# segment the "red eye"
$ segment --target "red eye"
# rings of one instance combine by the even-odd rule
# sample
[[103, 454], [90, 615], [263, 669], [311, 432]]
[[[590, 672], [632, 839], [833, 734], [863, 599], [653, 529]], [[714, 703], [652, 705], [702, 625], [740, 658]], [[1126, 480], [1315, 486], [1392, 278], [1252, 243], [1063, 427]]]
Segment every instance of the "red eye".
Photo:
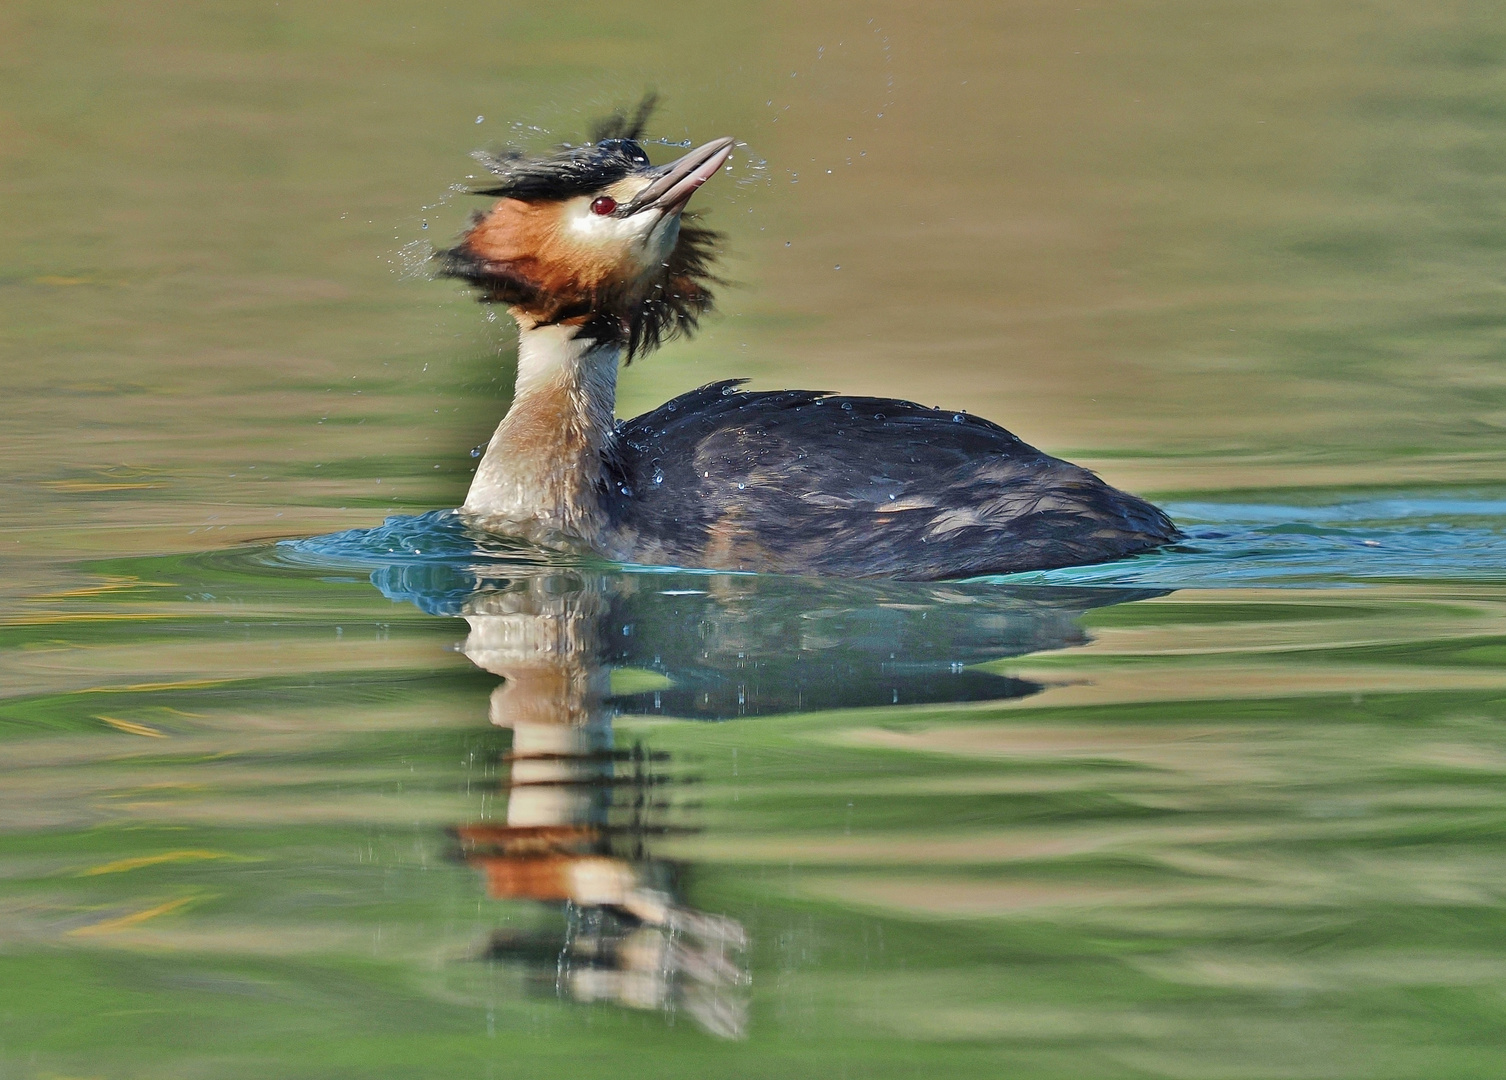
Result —
[[618, 205], [617, 201], [609, 196], [602, 196], [597, 198], [589, 205], [592, 212], [598, 215], [610, 215], [617, 209]]

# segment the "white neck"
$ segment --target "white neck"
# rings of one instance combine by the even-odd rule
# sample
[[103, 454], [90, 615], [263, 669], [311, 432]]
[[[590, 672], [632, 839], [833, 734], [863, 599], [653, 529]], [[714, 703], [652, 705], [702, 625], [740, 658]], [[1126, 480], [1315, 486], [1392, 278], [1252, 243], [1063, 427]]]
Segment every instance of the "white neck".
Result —
[[484, 527], [546, 543], [571, 542], [596, 543], [603, 523], [598, 494], [604, 454], [613, 438], [615, 393], [620, 346], [577, 338], [578, 326], [554, 325], [521, 329], [514, 403], [496, 430], [479, 465], [461, 512]]

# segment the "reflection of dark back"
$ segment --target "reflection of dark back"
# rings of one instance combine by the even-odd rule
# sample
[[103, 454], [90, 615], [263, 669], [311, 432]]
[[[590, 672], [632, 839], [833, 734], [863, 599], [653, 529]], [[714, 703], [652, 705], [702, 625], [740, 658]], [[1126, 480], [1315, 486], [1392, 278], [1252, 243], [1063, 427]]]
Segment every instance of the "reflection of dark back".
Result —
[[[538, 566], [498, 569], [402, 564], [379, 569], [372, 578], [387, 596], [467, 621], [465, 656], [478, 667], [501, 677], [488, 703], [491, 724], [511, 730], [505, 816], [455, 827], [460, 857], [481, 872], [492, 899], [561, 905], [564, 933], [495, 931], [483, 954], [495, 961], [518, 964], [561, 996], [643, 1009], [681, 1010], [714, 1035], [736, 1039], [747, 1033], [747, 936], [740, 922], [693, 908], [685, 898], [684, 867], [652, 855], [645, 840], [679, 828], [665, 820], [674, 809], [655, 767], [667, 757], [614, 745], [612, 716], [623, 711], [715, 719], [812, 709], [1021, 697], [1040, 689], [1034, 684], [974, 669], [970, 664], [1085, 642], [1077, 617], [1086, 609], [1148, 594], [1105, 590], [1002, 589], [994, 586], [838, 582], [724, 575], [613, 575]], [[658, 689], [612, 693], [613, 670], [626, 668]]]
[[[976, 669], [978, 663], [1081, 644], [1088, 640], [1078, 620], [1086, 610], [1162, 594], [1148, 590], [1017, 586], [959, 583], [862, 582], [733, 575], [614, 575], [555, 570], [548, 573], [554, 589], [597, 595], [597, 662], [610, 667], [645, 669], [665, 678], [670, 686], [619, 695], [610, 701], [621, 713], [669, 715], [710, 720], [846, 707], [990, 700], [1022, 697], [1039, 691], [1037, 684]], [[497, 566], [455, 567], [411, 564], [383, 567], [372, 580], [391, 599], [408, 601], [433, 614], [462, 615], [478, 596], [528, 588], [541, 574], [536, 567], [513, 576]]]

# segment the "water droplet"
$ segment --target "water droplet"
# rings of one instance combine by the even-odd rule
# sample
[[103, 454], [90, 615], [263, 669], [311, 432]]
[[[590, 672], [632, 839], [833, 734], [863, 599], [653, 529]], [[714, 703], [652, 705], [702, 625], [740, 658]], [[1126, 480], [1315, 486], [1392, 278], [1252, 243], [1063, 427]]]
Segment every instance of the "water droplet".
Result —
[[838, 270], [842, 269], [841, 264], [835, 264], [834, 269]]
[[738, 490], [744, 490], [746, 486], [744, 482], [739, 482], [737, 485]]
[[429, 227], [428, 223], [425, 221], [421, 223], [421, 229], [427, 230]]
[[845, 401], [841, 403], [841, 408], [845, 411], [851, 411], [853, 407], [852, 403], [849, 401]]
[[483, 453], [485, 448], [484, 444], [475, 446], [470, 450], [470, 458], [479, 458]]
[[953, 415], [952, 420], [953, 423], [962, 423], [964, 419], [962, 414], [958, 413]]
[[483, 123], [484, 119], [484, 115], [478, 115], [475, 119], [475, 123], [479, 124]]
[[663, 483], [664, 477], [662, 470], [656, 468], [652, 476], [652, 483], [657, 486]]

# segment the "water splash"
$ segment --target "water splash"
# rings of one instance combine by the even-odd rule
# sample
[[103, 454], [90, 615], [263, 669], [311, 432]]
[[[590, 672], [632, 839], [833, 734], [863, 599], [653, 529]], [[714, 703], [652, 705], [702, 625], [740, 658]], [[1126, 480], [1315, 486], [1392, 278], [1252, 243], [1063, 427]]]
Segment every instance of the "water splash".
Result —
[[[1251, 587], [1327, 587], [1391, 581], [1506, 581], [1506, 499], [1397, 493], [1326, 505], [1234, 504], [1202, 502], [1171, 503], [1166, 507], [1187, 536], [1183, 542], [1162, 551], [1114, 563], [980, 578], [1010, 585], [1127, 586], [1163, 589]], [[604, 565], [587, 557], [542, 549], [517, 539], [489, 535], [468, 528], [453, 509], [416, 516], [393, 516], [378, 527], [281, 542], [275, 557], [298, 565], [372, 569], [395, 565], [426, 565], [497, 572], [509, 567]], [[686, 572], [680, 568], [624, 567], [632, 573]]]

